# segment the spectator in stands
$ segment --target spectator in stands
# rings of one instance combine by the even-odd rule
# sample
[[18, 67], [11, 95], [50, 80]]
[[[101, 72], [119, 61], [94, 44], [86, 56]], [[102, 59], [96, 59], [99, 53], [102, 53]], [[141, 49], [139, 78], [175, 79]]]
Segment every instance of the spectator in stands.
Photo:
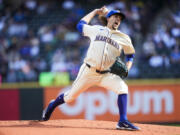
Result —
[[65, 55], [63, 51], [61, 50], [56, 50], [56, 52], [55, 52], [53, 57], [52, 57], [51, 72], [66, 72], [67, 70], [67, 63], [65, 61]]
[[158, 68], [159, 67], [160, 68], [165, 67], [169, 67], [170, 66], [169, 62], [169, 58], [165, 55], [154, 54], [149, 60], [149, 65], [154, 68]]
[[170, 57], [172, 65], [173, 64], [180, 64], [180, 51], [179, 46], [175, 46], [173, 49], [173, 52], [172, 50]]

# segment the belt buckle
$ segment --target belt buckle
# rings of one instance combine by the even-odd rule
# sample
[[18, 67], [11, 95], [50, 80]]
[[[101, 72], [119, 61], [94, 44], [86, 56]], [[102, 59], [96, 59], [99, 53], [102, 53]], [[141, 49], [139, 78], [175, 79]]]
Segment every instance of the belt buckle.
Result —
[[97, 74], [98, 73], [101, 73], [101, 71], [96, 69]]

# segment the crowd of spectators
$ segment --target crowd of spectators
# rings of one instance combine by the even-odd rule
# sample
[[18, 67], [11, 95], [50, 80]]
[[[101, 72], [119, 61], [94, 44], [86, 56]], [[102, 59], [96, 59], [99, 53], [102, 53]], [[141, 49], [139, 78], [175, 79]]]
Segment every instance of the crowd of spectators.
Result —
[[[166, 75], [166, 71], [168, 75], [169, 75], [168, 71], [175, 75], [173, 76], [175, 77], [179, 77], [180, 75], [179, 69], [180, 67], [180, 11], [176, 10], [172, 11], [168, 9], [165, 9], [161, 14], [161, 16], [158, 16], [158, 20], [154, 29], [147, 34], [145, 42], [143, 44], [142, 49], [141, 62], [148, 64], [151, 69], [157, 70], [165, 75]], [[164, 69], [165, 72], [161, 71]]]
[[[34, 0], [29, 0], [23, 1], [16, 6], [11, 3], [8, 3], [4, 0], [0, 0], [0, 75], [3, 82], [15, 82], [34, 81], [38, 81], [40, 72], [69, 72], [72, 81], [74, 80], [78, 72], [80, 66], [88, 48], [89, 40], [81, 36], [76, 29], [77, 22], [87, 13], [94, 8], [93, 4], [98, 3], [98, 0], [90, 1], [92, 0], [87, 0], [88, 4], [85, 7], [83, 1], [76, 2], [72, 0], [57, 1], [43, 0], [38, 1]], [[180, 28], [180, 12], [177, 10], [168, 12], [169, 14], [156, 26], [155, 30], [149, 30], [146, 26], [153, 23], [152, 19], [155, 19], [156, 13], [151, 10], [158, 11], [156, 5], [152, 5], [151, 2], [147, 3], [140, 0], [136, 0], [132, 2], [122, 1], [115, 1], [115, 0], [108, 3], [100, 3], [99, 6], [106, 5], [108, 9], [121, 9], [126, 14], [127, 19], [121, 24], [120, 29], [131, 37], [138, 54], [135, 60], [135, 65], [130, 73], [130, 77], [140, 77], [139, 71], [142, 69], [137, 65], [141, 65], [141, 62], [148, 63], [152, 67], [159, 67], [163, 66], [167, 67], [171, 67], [171, 65], [180, 65], [180, 50], [179, 46]], [[92, 20], [92, 24], [100, 23], [97, 18]], [[152, 18], [150, 23], [147, 16], [147, 15]]]

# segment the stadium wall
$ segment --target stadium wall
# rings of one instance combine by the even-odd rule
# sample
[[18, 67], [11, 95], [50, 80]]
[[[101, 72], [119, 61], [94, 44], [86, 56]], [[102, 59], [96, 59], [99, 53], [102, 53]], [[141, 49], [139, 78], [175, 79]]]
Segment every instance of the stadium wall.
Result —
[[[163, 80], [155, 80], [151, 81], [145, 80], [134, 80], [126, 82], [129, 84], [128, 113], [129, 120], [136, 122], [180, 122], [180, 109], [179, 105], [180, 99], [180, 85], [179, 80]], [[44, 107], [48, 105], [49, 101], [58, 96], [62, 92], [69, 90], [71, 86], [55, 87], [37, 87], [37, 85], [25, 85], [26, 87], [9, 88], [11, 87], [4, 88], [5, 85], [0, 88], [0, 120], [36, 120], [41, 118], [41, 114]], [[85, 92], [80, 95], [75, 101], [70, 104], [65, 104], [59, 107], [58, 106], [50, 119], [81, 119], [98, 120], [102, 120], [117, 121], [119, 118], [118, 113], [118, 109], [116, 103], [117, 96], [116, 94], [101, 87], [91, 87]]]

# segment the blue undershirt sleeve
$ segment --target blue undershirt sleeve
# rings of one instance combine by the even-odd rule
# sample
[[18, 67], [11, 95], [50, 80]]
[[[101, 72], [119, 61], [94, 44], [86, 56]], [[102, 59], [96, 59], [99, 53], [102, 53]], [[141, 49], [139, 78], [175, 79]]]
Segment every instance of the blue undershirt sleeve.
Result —
[[79, 32], [82, 33], [83, 31], [83, 25], [88, 23], [83, 20], [80, 20], [77, 25], [76, 27]]
[[135, 55], [133, 54], [128, 54], [130, 55], [126, 55], [126, 61], [133, 61]]

